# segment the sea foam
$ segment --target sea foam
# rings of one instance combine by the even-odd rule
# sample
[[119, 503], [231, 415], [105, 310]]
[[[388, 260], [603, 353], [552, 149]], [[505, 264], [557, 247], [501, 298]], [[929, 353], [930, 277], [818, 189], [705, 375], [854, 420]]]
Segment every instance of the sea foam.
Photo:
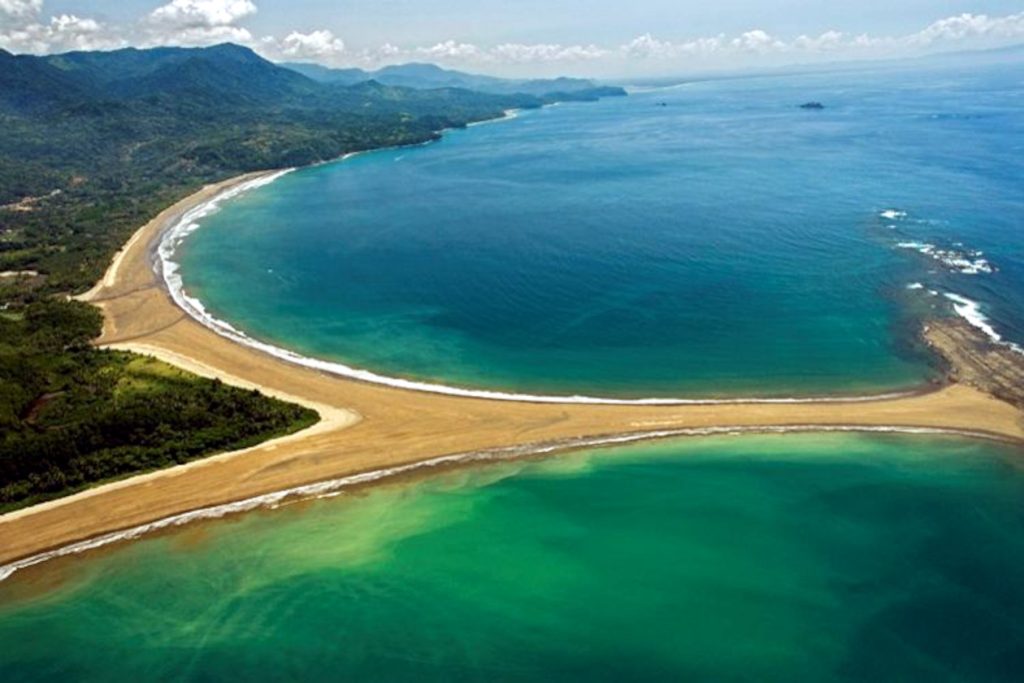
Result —
[[972, 275], [981, 273], [990, 274], [996, 270], [987, 259], [983, 258], [984, 252], [976, 250], [964, 250], [956, 248], [944, 249], [931, 243], [915, 241], [903, 241], [896, 243], [898, 248], [913, 250], [931, 258], [939, 263], [956, 272]]
[[977, 302], [961, 295], [954, 293], [947, 292], [943, 295], [953, 303], [953, 310], [971, 325], [980, 330], [996, 344], [1007, 347], [1019, 353], [1024, 354], [1024, 348], [1017, 344], [1006, 340], [997, 332], [981, 309], [981, 305]]

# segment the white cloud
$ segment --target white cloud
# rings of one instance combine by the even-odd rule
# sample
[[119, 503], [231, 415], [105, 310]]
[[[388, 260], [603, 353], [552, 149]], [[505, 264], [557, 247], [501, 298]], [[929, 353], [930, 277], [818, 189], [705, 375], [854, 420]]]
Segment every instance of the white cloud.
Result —
[[823, 32], [820, 36], [814, 37], [810, 37], [805, 35], [801, 35], [793, 41], [793, 47], [799, 50], [803, 50], [811, 52], [824, 52], [838, 49], [843, 47], [846, 43], [844, 33], [834, 30]]
[[94, 19], [84, 18], [69, 14], [52, 17], [48, 23], [34, 21], [0, 32], [0, 46], [13, 52], [40, 53], [59, 52], [75, 50], [86, 50], [109, 49], [124, 46], [124, 41], [109, 32], [105, 26]]
[[681, 46], [670, 42], [657, 39], [648, 33], [637, 37], [620, 47], [620, 51], [627, 57], [642, 59], [666, 59], [678, 56], [681, 51]]
[[149, 20], [155, 24], [191, 28], [228, 26], [257, 12], [257, 6], [250, 0], [174, 0], [155, 9], [149, 16]]
[[143, 44], [147, 46], [173, 45], [182, 46], [205, 46], [229, 42], [246, 45], [251, 44], [254, 39], [250, 31], [245, 28], [227, 25], [206, 27], [189, 27], [177, 30], [171, 36], [154, 31]]
[[724, 34], [694, 39], [679, 43], [675, 43], [654, 38], [649, 34], [643, 35], [623, 45], [619, 50], [627, 56], [635, 59], [658, 60], [666, 60], [680, 58], [697, 58], [704, 59], [736, 57], [743, 54], [754, 55], [781, 54], [797, 50], [814, 51], [823, 51], [837, 46], [843, 34], [836, 31], [829, 31], [817, 37], [800, 36], [789, 43], [774, 37], [760, 29], [753, 29], [731, 39]]
[[102, 27], [100, 23], [93, 19], [89, 18], [80, 18], [75, 15], [68, 15], [66, 14], [51, 18], [51, 26], [55, 32], [59, 33], [68, 34], [85, 35], [98, 33]]
[[515, 43], [505, 43], [490, 48], [454, 40], [446, 40], [430, 46], [403, 48], [387, 43], [372, 49], [346, 53], [348, 64], [356, 63], [368, 67], [413, 60], [426, 60], [448, 65], [464, 66], [468, 64], [485, 65], [516, 64], [567, 63], [598, 59], [609, 54], [608, 50], [592, 45], [529, 44]]
[[605, 56], [609, 52], [594, 45], [578, 45], [566, 46], [555, 44], [523, 44], [506, 43], [497, 46], [488, 52], [493, 60], [523, 64], [543, 62], [572, 62], [598, 59]]
[[478, 57], [485, 57], [484, 52], [474, 44], [464, 43], [460, 43], [454, 40], [448, 40], [429, 47], [419, 48], [413, 52], [422, 57], [443, 60], [463, 60]]
[[903, 36], [848, 35], [836, 30], [829, 30], [817, 36], [801, 35], [789, 41], [775, 37], [760, 29], [753, 29], [730, 39], [723, 35], [676, 43], [644, 34], [620, 46], [619, 52], [625, 60], [653, 62], [669, 65], [684, 66], [691, 63], [682, 61], [693, 57], [705, 64], [726, 63], [755, 63], [765, 60], [775, 64], [785, 60], [807, 60], [819, 55], [841, 56], [846, 58], [881, 57], [920, 54], [958, 44], [968, 47], [994, 46], [1024, 39], [1024, 13], [995, 18], [984, 15], [963, 14], [937, 21], [918, 32]]
[[402, 53], [402, 49], [390, 43], [386, 43], [375, 50], [376, 54], [377, 54], [384, 58], [393, 57]]
[[317, 61], [329, 64], [335, 64], [339, 57], [345, 53], [345, 43], [328, 30], [316, 30], [306, 34], [294, 30], [283, 39], [279, 40], [271, 36], [265, 36], [259, 41], [258, 50], [270, 59], [285, 60], [300, 60]]
[[698, 55], [708, 55], [716, 53], [722, 50], [727, 41], [725, 34], [721, 34], [713, 37], [700, 38], [683, 43], [680, 47], [680, 50], [683, 54], [691, 56]]
[[[559, 68], [574, 68], [585, 62], [594, 73], [635, 70], [639, 68], [678, 69], [690, 66], [705, 67], [785, 63], [827, 57], [831, 59], [844, 58], [883, 57], [918, 54], [936, 49], [939, 43], [974, 42], [983, 45], [1024, 39], [1024, 13], [997, 18], [966, 14], [938, 21], [916, 33], [897, 37], [846, 34], [838, 30], [828, 30], [816, 36], [802, 35], [786, 40], [757, 27], [732, 37], [721, 34], [675, 42], [647, 33], [617, 46], [505, 43], [490, 47], [449, 39], [429, 46], [401, 48], [387, 42], [378, 48], [344, 52], [325, 50], [323, 61], [360, 65], [367, 68], [413, 60], [427, 60], [458, 67], [474, 67], [514, 72], [532, 65], [539, 71], [557, 72]], [[311, 52], [309, 56], [315, 59], [320, 56]]]
[[341, 39], [335, 37], [331, 31], [325, 30], [319, 30], [304, 34], [292, 31], [282, 42], [282, 48], [285, 53], [292, 56], [302, 56], [313, 57], [332, 56], [342, 53], [346, 47]]
[[564, 67], [598, 73], [681, 70], [688, 67], [745, 66], [840, 58], [883, 57], [920, 54], [958, 46], [973, 47], [997, 46], [1024, 39], [1024, 12], [1000, 17], [968, 13], [941, 19], [908, 36], [851, 35], [833, 29], [816, 36], [777, 37], [758, 27], [735, 36], [718, 35], [675, 40], [646, 33], [619, 45], [609, 45], [505, 42], [491, 47], [452, 39], [425, 46], [397, 46], [389, 42], [377, 47], [350, 51], [341, 37], [326, 29], [287, 32], [257, 38], [242, 24], [258, 10], [255, 0], [168, 0], [132, 24], [108, 26], [94, 19], [65, 14], [43, 20], [43, 0], [0, 0], [0, 47], [16, 52], [48, 53], [71, 49], [101, 49], [126, 45], [205, 45], [229, 41], [254, 47], [271, 59], [313, 60], [336, 66], [357, 64], [368, 68], [401, 61], [426, 60], [454, 66], [521, 73], [560, 73]]
[[60, 14], [45, 21], [39, 16], [42, 9], [42, 0], [0, 0], [0, 46], [13, 52], [50, 53], [72, 50], [112, 49], [130, 44], [146, 47], [158, 45], [205, 45], [223, 42], [254, 43], [252, 33], [236, 23], [258, 11], [252, 0], [172, 0], [158, 7], [132, 26], [108, 26], [94, 19], [70, 14]]
[[20, 18], [36, 17], [42, 9], [42, 0], [0, 0], [0, 14], [5, 14], [11, 17]]
[[237, 26], [237, 22], [257, 12], [257, 6], [250, 0], [173, 0], [153, 10], [145, 19], [145, 28], [146, 37], [141, 43], [146, 46], [170, 44], [175, 45], [207, 45], [225, 42], [251, 44], [254, 39], [250, 31], [243, 27]]
[[990, 38], [999, 40], [1012, 39], [1024, 39], [1024, 12], [1001, 17], [992, 17], [967, 13], [936, 21], [921, 31], [908, 37], [907, 43], [926, 46], [939, 42], [951, 42], [982, 38]]
[[741, 51], [759, 53], [764, 53], [775, 50], [785, 49], [787, 46], [782, 42], [775, 39], [766, 32], [759, 29], [755, 29], [744, 33], [731, 41], [730, 45], [734, 48]]

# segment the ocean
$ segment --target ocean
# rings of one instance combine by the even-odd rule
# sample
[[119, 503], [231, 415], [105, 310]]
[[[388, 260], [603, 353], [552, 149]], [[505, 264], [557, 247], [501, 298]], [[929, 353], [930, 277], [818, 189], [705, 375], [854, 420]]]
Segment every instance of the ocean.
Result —
[[[176, 248], [185, 291], [215, 317], [259, 341], [329, 363], [420, 383], [519, 394], [626, 398], [792, 396], [884, 392], [918, 386], [934, 373], [916, 338], [923, 319], [956, 311], [1008, 340], [1024, 341], [1024, 99], [1024, 67], [990, 67], [961, 70], [896, 70], [767, 77], [692, 83], [620, 98], [523, 112], [511, 120], [449, 132], [439, 144], [370, 153], [289, 174], [227, 202]], [[825, 103], [824, 111], [799, 109], [808, 99]]]

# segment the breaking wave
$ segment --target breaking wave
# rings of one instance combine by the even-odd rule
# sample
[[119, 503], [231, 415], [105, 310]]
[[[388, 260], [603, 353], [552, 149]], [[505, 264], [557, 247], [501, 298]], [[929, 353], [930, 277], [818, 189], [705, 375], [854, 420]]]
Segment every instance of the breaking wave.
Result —
[[954, 311], [971, 325], [980, 330], [996, 344], [1007, 347], [1019, 353], [1024, 354], [1024, 348], [1017, 344], [1006, 340], [998, 333], [982, 310], [980, 303], [958, 294], [948, 292], [943, 295], [952, 302]]

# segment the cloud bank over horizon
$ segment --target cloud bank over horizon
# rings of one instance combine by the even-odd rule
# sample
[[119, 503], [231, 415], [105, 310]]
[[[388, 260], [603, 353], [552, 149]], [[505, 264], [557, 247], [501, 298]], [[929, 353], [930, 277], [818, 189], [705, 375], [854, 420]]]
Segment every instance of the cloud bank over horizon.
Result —
[[274, 61], [311, 61], [329, 66], [371, 68], [411, 61], [427, 61], [450, 67], [504, 75], [550, 75], [561, 73], [609, 77], [666, 75], [727, 68], [751, 68], [800, 63], [913, 56], [964, 49], [997, 47], [1024, 42], [1024, 12], [999, 16], [965, 13], [934, 20], [916, 31], [899, 35], [852, 33], [835, 28], [818, 33], [781, 36], [756, 27], [739, 33], [675, 38], [648, 32], [614, 44], [567, 44], [543, 42], [500, 42], [486, 45], [448, 37], [423, 45], [398, 45], [386, 42], [374, 47], [354, 48], [328, 28], [286, 30], [276, 35], [258, 35], [245, 24], [260, 12], [255, 0], [169, 0], [130, 21], [112, 21], [70, 13], [48, 14], [43, 0], [0, 0], [0, 48], [17, 53], [47, 54], [74, 50], [104, 50], [124, 47], [205, 46], [229, 41], [247, 46]]

